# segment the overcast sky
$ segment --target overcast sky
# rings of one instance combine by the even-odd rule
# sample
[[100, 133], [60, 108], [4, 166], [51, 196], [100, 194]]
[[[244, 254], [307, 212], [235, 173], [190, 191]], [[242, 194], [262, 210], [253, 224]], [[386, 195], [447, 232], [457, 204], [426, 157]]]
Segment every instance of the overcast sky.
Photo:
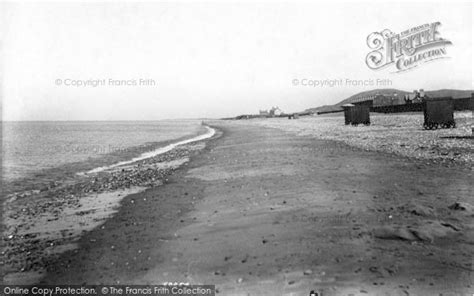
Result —
[[[401, 4], [331, 4], [326, 5], [305, 3], [263, 3], [259, 4], [177, 3], [45, 3], [3, 4], [1, 32], [3, 72], [0, 81], [4, 120], [151, 120], [173, 118], [192, 118], [233, 116], [278, 106], [284, 111], [290, 112], [337, 102], [355, 93], [377, 87], [334, 86], [316, 87], [293, 85], [293, 80], [312, 79], [389, 79], [392, 83], [386, 87], [408, 90], [423, 88], [428, 90], [445, 88], [472, 89], [472, 3], [460, 4], [405, 3]], [[365, 41], [370, 33], [387, 29], [397, 33], [419, 25], [441, 21], [440, 35], [454, 44], [446, 48], [449, 58], [426, 63], [411, 71], [393, 74], [393, 67], [377, 71], [370, 70], [365, 63], [365, 57], [370, 51]], [[139, 84], [141, 79], [148, 79], [149, 85], [110, 86], [110, 79], [134, 81]], [[105, 85], [77, 87], [69, 84], [81, 81], [105, 79]]]

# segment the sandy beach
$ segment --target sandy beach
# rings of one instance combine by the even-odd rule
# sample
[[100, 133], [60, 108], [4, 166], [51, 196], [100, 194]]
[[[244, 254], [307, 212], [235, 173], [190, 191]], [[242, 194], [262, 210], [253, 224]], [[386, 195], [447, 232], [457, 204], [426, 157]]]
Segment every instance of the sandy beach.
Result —
[[211, 295], [360, 296], [474, 296], [474, 102], [472, 40], [474, 1], [310, 1], [82, 1], [11, 1], [0, 3], [0, 210], [0, 296], [207, 296]]
[[168, 282], [186, 282], [194, 284], [214, 284], [221, 295], [308, 295], [311, 289], [329, 295], [435, 295], [442, 293], [467, 293], [472, 291], [472, 265], [474, 236], [472, 218], [472, 170], [453, 164], [433, 163], [375, 151], [366, 151], [338, 142], [278, 129], [259, 126], [251, 122], [216, 121], [208, 123], [218, 131], [199, 153], [192, 154], [186, 166], [182, 166], [169, 175], [163, 185], [123, 198], [119, 211], [99, 227], [84, 234], [77, 243], [79, 247], [64, 253], [47, 267], [47, 275], [40, 282], [47, 284], [161, 284]]

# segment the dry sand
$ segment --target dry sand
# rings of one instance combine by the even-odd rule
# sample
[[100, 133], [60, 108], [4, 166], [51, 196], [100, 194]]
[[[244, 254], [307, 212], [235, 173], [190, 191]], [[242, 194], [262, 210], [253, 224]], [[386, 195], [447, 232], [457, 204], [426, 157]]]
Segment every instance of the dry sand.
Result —
[[357, 150], [340, 143], [242, 123], [214, 121], [213, 125], [221, 131], [199, 155], [192, 157], [188, 165], [177, 170], [164, 185], [125, 198], [118, 213], [98, 228], [84, 235], [79, 242], [79, 249], [67, 252], [51, 266], [43, 283], [54, 284], [127, 284], [177, 282], [215, 284], [220, 295], [308, 295], [311, 290], [319, 291], [326, 295], [436, 295], [450, 293], [473, 293], [472, 280], [474, 244], [472, 201], [472, 170], [461, 167], [424, 162], [382, 153]]
[[289, 120], [282, 118], [244, 120], [237, 122], [246, 125], [253, 125], [276, 128], [303, 136], [310, 135], [321, 139], [336, 140], [361, 149], [391, 153], [407, 157], [428, 160], [434, 162], [440, 162], [462, 164], [473, 167], [474, 161], [474, 138], [471, 131], [474, 124], [471, 111], [457, 111], [454, 115], [457, 127], [453, 129], [423, 130], [423, 112], [385, 114], [377, 113], [370, 113], [371, 125], [348, 126], [344, 125], [344, 113], [338, 113], [315, 116], [302, 117], [298, 120]]

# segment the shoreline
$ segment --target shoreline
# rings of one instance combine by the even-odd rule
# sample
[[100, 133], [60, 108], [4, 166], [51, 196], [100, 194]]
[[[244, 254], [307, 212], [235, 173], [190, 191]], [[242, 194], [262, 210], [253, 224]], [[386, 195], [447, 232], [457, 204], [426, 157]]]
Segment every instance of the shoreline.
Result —
[[39, 190], [45, 191], [55, 187], [61, 182], [67, 182], [72, 180], [77, 177], [81, 172], [85, 172], [101, 166], [109, 166], [122, 161], [138, 157], [143, 154], [172, 144], [178, 142], [184, 141], [201, 135], [205, 133], [205, 128], [202, 124], [202, 131], [195, 134], [185, 136], [169, 140], [153, 142], [147, 142], [139, 145], [117, 150], [110, 153], [99, 153], [92, 156], [87, 160], [76, 162], [63, 164], [56, 167], [44, 168], [38, 171], [30, 173], [22, 177], [9, 180], [2, 180], [4, 188], [3, 189], [4, 196], [16, 193], [17, 194], [24, 192], [28, 193], [28, 191]]
[[187, 165], [191, 156], [201, 151], [205, 146], [205, 142], [214, 136], [216, 131], [205, 126], [208, 132], [193, 137], [170, 142], [171, 148], [161, 153], [150, 154], [132, 162], [122, 163], [100, 172], [79, 176], [80, 180], [74, 183], [32, 192], [29, 196], [21, 196], [19, 200], [15, 196], [3, 201], [4, 213], [2, 226], [3, 240], [2, 254], [5, 258], [2, 270], [2, 278], [4, 283], [34, 283], [44, 276], [45, 272], [44, 268], [61, 253], [70, 250], [74, 250], [77, 246], [76, 242], [85, 233], [100, 226], [120, 209], [121, 200], [126, 196], [142, 192], [165, 183], [169, 175], [180, 167]]
[[[119, 213], [106, 221], [103, 226], [85, 234], [79, 241], [80, 248], [63, 253], [59, 259], [49, 265], [48, 275], [42, 280], [43, 284], [161, 284], [165, 282], [182, 282], [216, 284], [219, 291], [225, 294], [250, 293], [254, 294], [307, 293], [311, 290], [322, 291], [324, 295], [357, 294], [362, 290], [370, 294], [388, 291], [418, 293], [453, 291], [467, 291], [470, 287], [469, 276], [471, 252], [466, 247], [473, 241], [473, 229], [469, 222], [470, 213], [448, 208], [453, 202], [467, 202], [470, 195], [469, 175], [455, 169], [429, 164], [420, 168], [413, 161], [397, 158], [389, 158], [383, 153], [351, 150], [341, 143], [296, 136], [270, 128], [242, 126], [220, 121], [209, 124], [222, 131], [222, 135], [208, 141], [202, 153], [196, 154], [187, 165], [176, 170], [165, 184], [124, 198]], [[316, 154], [303, 151], [307, 147], [333, 147]]]
[[177, 147], [183, 145], [191, 143], [196, 142], [210, 138], [215, 134], [215, 130], [205, 125], [203, 125], [207, 130], [207, 132], [203, 134], [199, 134], [194, 137], [186, 139], [180, 140], [174, 140], [169, 144], [162, 147], [159, 147], [151, 151], [145, 152], [140, 155], [129, 160], [126, 160], [106, 166], [102, 167], [98, 167], [83, 173], [78, 174], [87, 174], [85, 175], [97, 173], [118, 167], [131, 164], [140, 161], [160, 155], [172, 150]]

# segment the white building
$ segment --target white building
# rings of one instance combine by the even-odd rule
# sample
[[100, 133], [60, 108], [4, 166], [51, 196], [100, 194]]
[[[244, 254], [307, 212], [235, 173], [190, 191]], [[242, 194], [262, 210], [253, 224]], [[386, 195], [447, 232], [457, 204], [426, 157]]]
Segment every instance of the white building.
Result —
[[272, 107], [272, 109], [270, 111], [270, 115], [273, 116], [279, 116], [283, 113], [279, 107]]

